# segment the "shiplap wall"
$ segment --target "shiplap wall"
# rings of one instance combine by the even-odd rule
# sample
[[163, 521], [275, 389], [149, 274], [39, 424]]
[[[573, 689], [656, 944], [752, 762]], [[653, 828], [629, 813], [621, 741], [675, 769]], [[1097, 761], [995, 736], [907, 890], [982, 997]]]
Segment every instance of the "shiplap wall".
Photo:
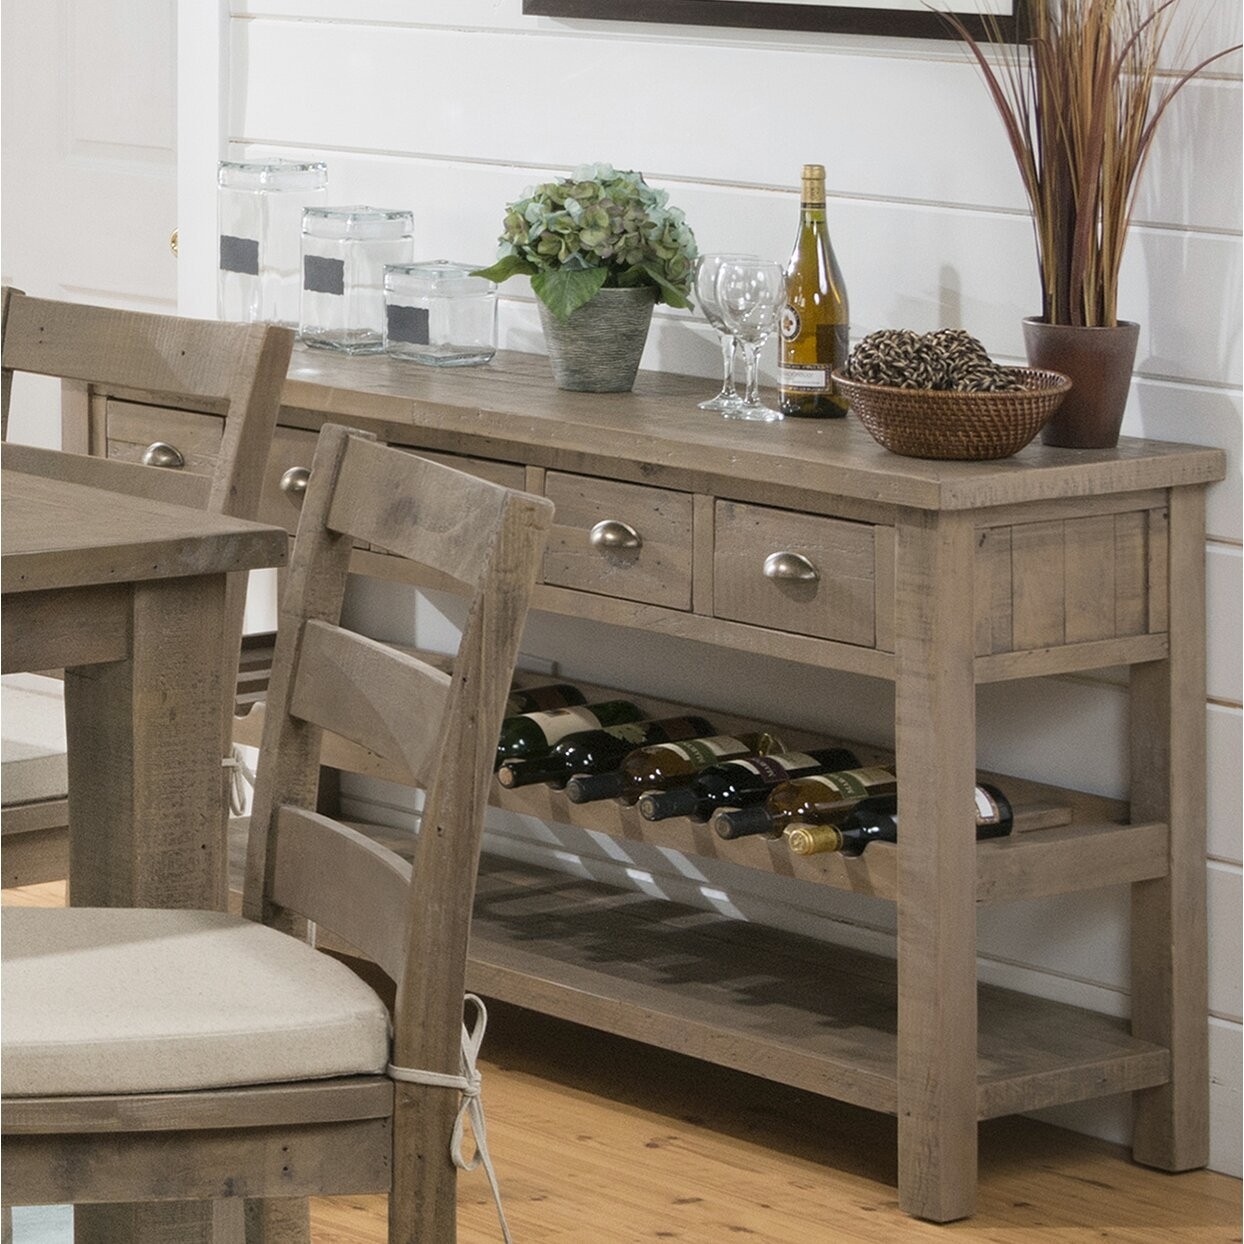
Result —
[[[504, 203], [538, 180], [590, 160], [641, 169], [685, 210], [703, 250], [744, 250], [784, 258], [794, 237], [801, 163], [827, 165], [830, 227], [850, 292], [854, 338], [881, 327], [966, 326], [1001, 360], [1022, 359], [1021, 318], [1039, 310], [1030, 223], [1003, 134], [977, 75], [953, 43], [528, 18], [514, 0], [233, 0], [227, 54], [230, 154], [324, 156], [330, 167], [330, 201], [413, 208], [418, 258], [491, 259]], [[1140, 195], [1124, 273], [1120, 313], [1143, 327], [1125, 433], [1222, 446], [1230, 454], [1229, 476], [1208, 498], [1211, 1006], [1213, 1166], [1239, 1174], [1241, 1025], [1241, 82], [1238, 56], [1188, 88], [1168, 116]], [[564, 673], [877, 740], [892, 738], [892, 691], [881, 684], [619, 630], [607, 633], [566, 619], [535, 618], [524, 647]], [[882, 904], [654, 852], [643, 854], [591, 835], [498, 817], [492, 845], [754, 918], [883, 949], [892, 945], [892, 912]], [[1126, 791], [1126, 698], [1119, 674], [983, 687], [979, 707], [980, 765], [1115, 795]], [[1121, 1014], [1127, 1013], [1127, 894], [1116, 890], [984, 911], [980, 923], [981, 978]], [[431, 644], [454, 619], [438, 601], [379, 584], [359, 584], [353, 607], [377, 633]], [[692, 317], [659, 308], [643, 365], [706, 376], [706, 396], [720, 359], [713, 335]], [[1191, 57], [1240, 40], [1239, 0], [1186, 0]], [[502, 345], [544, 350], [530, 291], [517, 280], [502, 288]], [[1126, 1104], [1110, 1100], [1050, 1113], [1073, 1127], [1122, 1138]], [[355, 787], [361, 812], [401, 817], [409, 803], [402, 791]]]

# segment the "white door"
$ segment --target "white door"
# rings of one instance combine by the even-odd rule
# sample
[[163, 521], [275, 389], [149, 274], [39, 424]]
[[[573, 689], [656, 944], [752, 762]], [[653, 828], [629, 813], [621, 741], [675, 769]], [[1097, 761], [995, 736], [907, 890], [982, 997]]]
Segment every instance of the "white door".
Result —
[[[4, 281], [34, 295], [154, 311], [177, 310], [177, 263], [169, 246], [177, 215], [176, 0], [3, 0], [0, 16], [3, 196], [0, 223], [0, 270]], [[14, 392], [12, 438], [58, 444], [58, 393], [21, 377], [28, 390]]]

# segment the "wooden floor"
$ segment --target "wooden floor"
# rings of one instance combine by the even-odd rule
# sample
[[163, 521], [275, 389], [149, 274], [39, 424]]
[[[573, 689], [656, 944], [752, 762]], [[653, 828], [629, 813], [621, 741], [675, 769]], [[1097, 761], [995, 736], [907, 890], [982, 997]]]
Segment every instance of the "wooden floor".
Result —
[[[711, 1244], [737, 1238], [764, 1244], [910, 1244], [951, 1238], [995, 1244], [1083, 1244], [1093, 1240], [1142, 1244], [1241, 1240], [1240, 1181], [1203, 1171], [1174, 1177], [1138, 1168], [1120, 1148], [1028, 1120], [1003, 1118], [980, 1126], [981, 1182], [977, 1215], [970, 1221], [938, 1227], [910, 1220], [896, 1207], [895, 1120], [495, 1003], [481, 1061], [489, 1135], [516, 1244], [609, 1244], [664, 1240]], [[383, 1198], [336, 1198], [315, 1203], [313, 1214], [315, 1244], [383, 1244]], [[482, 1171], [462, 1176], [460, 1244], [496, 1244], [500, 1235]], [[4, 902], [59, 903], [59, 886], [4, 892]]]

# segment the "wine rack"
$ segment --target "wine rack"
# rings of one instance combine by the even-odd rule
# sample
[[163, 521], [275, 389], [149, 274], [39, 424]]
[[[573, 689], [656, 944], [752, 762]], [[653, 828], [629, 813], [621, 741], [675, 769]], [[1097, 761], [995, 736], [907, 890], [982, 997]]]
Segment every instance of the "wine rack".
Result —
[[[904, 830], [900, 844], [873, 843], [858, 859], [792, 856], [783, 845], [754, 839], [726, 842], [685, 819], [651, 823], [613, 804], [576, 805], [544, 786], [495, 793], [501, 807], [606, 834], [895, 902], [898, 958], [885, 960], [558, 873], [494, 859], [483, 863], [468, 979], [476, 991], [897, 1115], [900, 1204], [913, 1215], [944, 1222], [973, 1212], [979, 1118], [1133, 1090], [1135, 1158], [1170, 1171], [1204, 1165], [1209, 1144], [1204, 843], [1204, 489], [1226, 469], [1221, 451], [1124, 439], [1117, 450], [1074, 453], [1035, 445], [1000, 463], [924, 462], [886, 454], [850, 419], [748, 427], [696, 411], [703, 380], [644, 372], [630, 395], [559, 393], [542, 358], [502, 353], [490, 367], [450, 375], [382, 360], [296, 353], [281, 415], [281, 464], [328, 419], [369, 429], [385, 440], [552, 498], [558, 508], [533, 609], [894, 682], [896, 760], [903, 776]], [[976, 686], [1122, 665], [1129, 671], [1131, 790], [1124, 803], [989, 773], [1018, 807], [1015, 833], [978, 844], [960, 809], [975, 779]], [[975, 919], [977, 907], [1119, 884], [1132, 888], [1131, 1022], [978, 984]], [[326, 741], [326, 764], [402, 780], [381, 761]], [[817, 572], [798, 581], [765, 577], [761, 566], [775, 552], [795, 553]], [[588, 532], [601, 522], [625, 522], [639, 539], [625, 550], [592, 546]], [[357, 573], [402, 578], [396, 559], [372, 548], [354, 553]], [[685, 709], [622, 691], [659, 714]], [[790, 746], [843, 741], [784, 732]], [[744, 723], [710, 710], [722, 728], [782, 723]]]

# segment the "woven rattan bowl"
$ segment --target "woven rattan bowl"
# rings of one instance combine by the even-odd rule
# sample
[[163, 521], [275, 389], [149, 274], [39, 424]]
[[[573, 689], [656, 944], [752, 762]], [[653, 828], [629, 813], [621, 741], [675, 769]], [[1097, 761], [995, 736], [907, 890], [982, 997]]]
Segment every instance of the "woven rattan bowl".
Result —
[[1008, 457], [1029, 444], [1052, 415], [1072, 386], [1070, 380], [1060, 373], [1024, 368], [1014, 368], [1025, 388], [1008, 392], [969, 392], [907, 389], [857, 382], [836, 371], [832, 375], [839, 389], [870, 434], [885, 448], [902, 456], [948, 460], [987, 460]]

